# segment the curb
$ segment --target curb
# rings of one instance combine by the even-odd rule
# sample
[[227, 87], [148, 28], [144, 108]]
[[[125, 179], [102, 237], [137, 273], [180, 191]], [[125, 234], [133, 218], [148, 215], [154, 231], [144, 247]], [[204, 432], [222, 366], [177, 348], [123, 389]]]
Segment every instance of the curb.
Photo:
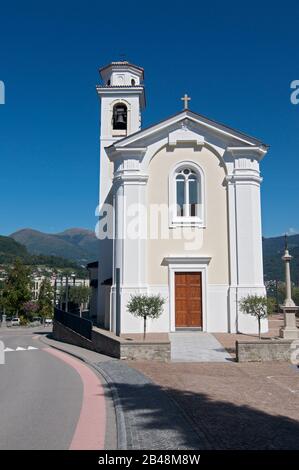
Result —
[[75, 353], [67, 351], [61, 347], [50, 344], [44, 340], [46, 339], [39, 336], [39, 340], [46, 345], [70, 355], [83, 362], [97, 371], [108, 385], [110, 389], [116, 416], [117, 443], [117, 450], [127, 450], [127, 434], [126, 430], [124, 413], [119, 395], [113, 381], [107, 372], [102, 370], [102, 368], [96, 364], [89, 361], [83, 357]]

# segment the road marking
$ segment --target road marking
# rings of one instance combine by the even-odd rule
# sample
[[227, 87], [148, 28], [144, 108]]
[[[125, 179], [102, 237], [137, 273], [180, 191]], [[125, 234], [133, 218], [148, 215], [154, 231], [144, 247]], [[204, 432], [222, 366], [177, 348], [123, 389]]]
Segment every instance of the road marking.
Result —
[[104, 389], [99, 379], [93, 371], [87, 367], [84, 363], [65, 353], [52, 348], [45, 348], [43, 350], [63, 361], [75, 369], [80, 376], [83, 383], [83, 395], [81, 411], [73, 438], [69, 448], [71, 450], [103, 450], [105, 441], [106, 416], [105, 399]]
[[10, 348], [6, 348], [5, 347], [4, 352], [14, 352], [33, 350], [38, 350], [38, 348], [31, 346], [27, 346], [29, 347], [18, 347], [15, 349]]

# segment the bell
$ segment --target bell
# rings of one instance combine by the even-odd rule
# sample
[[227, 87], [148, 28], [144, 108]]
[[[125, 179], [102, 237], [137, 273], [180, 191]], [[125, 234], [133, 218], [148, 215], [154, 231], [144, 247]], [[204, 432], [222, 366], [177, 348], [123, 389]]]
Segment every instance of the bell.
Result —
[[119, 113], [118, 115], [117, 113], [116, 119], [116, 123], [119, 124], [125, 124], [125, 121], [123, 113]]

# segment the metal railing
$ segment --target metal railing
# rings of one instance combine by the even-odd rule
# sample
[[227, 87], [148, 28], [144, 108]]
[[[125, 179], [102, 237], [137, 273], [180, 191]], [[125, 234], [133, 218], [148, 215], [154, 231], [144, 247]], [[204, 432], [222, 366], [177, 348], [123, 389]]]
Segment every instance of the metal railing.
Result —
[[86, 338], [91, 340], [92, 327], [92, 323], [91, 321], [61, 310], [57, 308], [54, 308], [54, 319], [65, 326], [78, 333], [82, 336]]

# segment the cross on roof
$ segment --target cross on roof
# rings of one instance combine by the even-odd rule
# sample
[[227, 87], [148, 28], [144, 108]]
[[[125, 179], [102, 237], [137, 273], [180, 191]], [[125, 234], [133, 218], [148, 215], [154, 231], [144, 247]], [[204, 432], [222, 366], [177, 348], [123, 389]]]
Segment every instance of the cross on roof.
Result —
[[185, 94], [181, 99], [183, 102], [184, 100], [184, 109], [188, 109], [188, 101], [189, 101], [192, 99], [189, 97], [188, 96], [185, 92]]

